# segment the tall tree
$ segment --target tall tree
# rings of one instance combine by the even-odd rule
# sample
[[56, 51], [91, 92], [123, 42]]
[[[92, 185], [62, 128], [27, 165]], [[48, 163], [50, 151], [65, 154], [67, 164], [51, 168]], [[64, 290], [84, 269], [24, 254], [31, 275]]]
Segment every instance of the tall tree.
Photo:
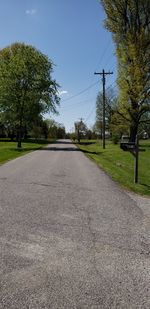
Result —
[[122, 119], [128, 121], [130, 124], [130, 140], [134, 142], [140, 123], [144, 122], [143, 115], [149, 111], [150, 111], [150, 67], [149, 63], [150, 55], [150, 0], [101, 0], [106, 14], [106, 19], [105, 24], [108, 30], [112, 32], [114, 41], [116, 45], [116, 52], [118, 59], [118, 84], [120, 92], [119, 101], [119, 105], [120, 115], [122, 115]]
[[59, 99], [57, 95], [58, 91], [58, 85], [55, 80], [53, 80], [51, 76], [53, 69], [53, 64], [50, 59], [32, 46], [21, 43], [14, 43], [0, 51], [0, 112], [9, 117], [10, 122], [12, 121], [18, 129], [18, 147], [21, 147], [22, 129], [25, 124], [29, 122], [33, 122], [39, 115], [50, 111], [56, 114], [56, 108], [59, 103]]

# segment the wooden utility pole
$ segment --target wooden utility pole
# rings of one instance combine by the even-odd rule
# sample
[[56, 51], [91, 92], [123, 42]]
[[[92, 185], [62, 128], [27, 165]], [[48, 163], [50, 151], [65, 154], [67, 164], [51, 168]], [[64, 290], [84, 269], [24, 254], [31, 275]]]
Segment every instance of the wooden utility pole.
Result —
[[114, 73], [112, 72], [105, 72], [104, 68], [102, 72], [95, 72], [94, 74], [102, 75], [103, 89], [103, 149], [105, 149], [105, 88], [106, 80], [105, 75], [109, 75]]

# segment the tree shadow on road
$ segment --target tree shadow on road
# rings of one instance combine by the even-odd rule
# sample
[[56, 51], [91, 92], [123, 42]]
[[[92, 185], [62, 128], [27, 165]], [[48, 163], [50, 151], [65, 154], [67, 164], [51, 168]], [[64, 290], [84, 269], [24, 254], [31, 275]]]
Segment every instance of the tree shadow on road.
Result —
[[83, 145], [87, 146], [85, 145], [91, 145], [96, 143], [97, 142], [87, 141], [89, 142], [84, 141], [86, 142], [83, 141], [79, 143], [75, 141], [67, 140], [64, 141], [62, 140], [63, 141], [59, 140], [54, 142], [56, 144], [66, 144], [64, 145], [69, 144], [73, 144], [77, 145], [76, 144]]
[[90, 151], [86, 150], [82, 150], [76, 147], [63, 147], [57, 148], [59, 147], [47, 146], [49, 147], [45, 147], [39, 150], [55, 151], [58, 152], [56, 151], [60, 152], [58, 151], [73, 152], [81, 152], [85, 153], [98, 155], [102, 153], [100, 152]]
[[45, 147], [40, 150], [56, 151], [67, 151], [65, 152], [70, 151], [80, 151], [80, 149], [73, 147], [60, 147], [60, 148], [52, 146], [47, 146], [49, 147]]
[[55, 140], [57, 141], [53, 142], [53, 144], [65, 144], [65, 145], [69, 144], [73, 144], [74, 143], [70, 140], [64, 140], [66, 141], [62, 140], [63, 141], [59, 140]]
[[10, 151], [23, 152], [21, 153], [31, 151], [39, 150], [42, 148], [38, 147], [32, 148], [33, 147], [29, 148], [31, 147], [27, 148], [28, 147], [20, 148], [16, 148], [18, 147], [14, 148], [9, 148]]

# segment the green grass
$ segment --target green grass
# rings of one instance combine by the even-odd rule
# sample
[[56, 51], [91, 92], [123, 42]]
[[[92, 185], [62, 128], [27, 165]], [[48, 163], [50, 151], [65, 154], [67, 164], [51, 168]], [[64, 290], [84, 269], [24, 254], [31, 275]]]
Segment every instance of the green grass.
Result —
[[121, 150], [119, 145], [115, 145], [110, 142], [106, 142], [106, 148], [104, 151], [102, 147], [101, 141], [81, 141], [81, 144], [77, 144], [80, 149], [90, 158], [96, 162], [99, 166], [111, 176], [113, 180], [117, 181], [119, 184], [125, 188], [140, 194], [143, 195], [150, 195], [150, 140], [145, 141], [140, 141], [141, 148], [145, 149], [147, 151], [139, 153], [139, 179], [138, 184], [134, 184], [134, 157], [129, 152], [125, 152]]
[[18, 157], [23, 155], [34, 150], [36, 150], [40, 149], [52, 141], [42, 140], [37, 141], [33, 140], [34, 139], [24, 142], [22, 142], [22, 148], [20, 149], [17, 148], [17, 144], [16, 142], [12, 142], [8, 140], [4, 141], [1, 138], [0, 143], [0, 164], [4, 163], [9, 160], [11, 160]]

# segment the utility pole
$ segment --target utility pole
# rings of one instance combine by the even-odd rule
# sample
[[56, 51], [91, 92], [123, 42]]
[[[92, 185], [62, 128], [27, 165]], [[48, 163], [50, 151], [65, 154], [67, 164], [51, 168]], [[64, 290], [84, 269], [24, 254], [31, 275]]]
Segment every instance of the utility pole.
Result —
[[95, 72], [94, 74], [102, 75], [103, 89], [103, 149], [105, 149], [105, 88], [106, 80], [105, 75], [109, 75], [114, 73], [112, 72], [105, 72], [104, 68], [102, 72]]

